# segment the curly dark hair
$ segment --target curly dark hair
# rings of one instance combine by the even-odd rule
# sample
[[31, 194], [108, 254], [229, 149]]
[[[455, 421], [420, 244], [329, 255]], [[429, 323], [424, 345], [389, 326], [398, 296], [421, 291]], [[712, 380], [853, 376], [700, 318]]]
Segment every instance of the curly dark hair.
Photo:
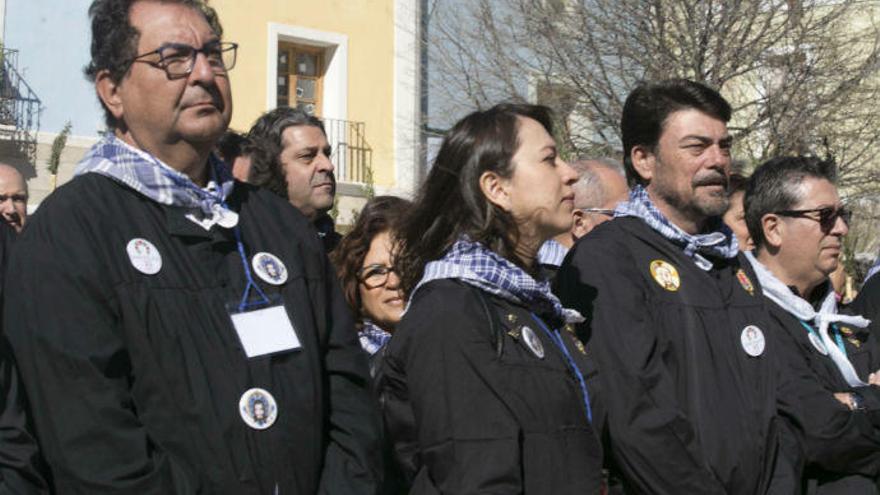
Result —
[[279, 107], [263, 114], [257, 119], [246, 136], [253, 144], [253, 151], [251, 155], [252, 165], [249, 178], [249, 182], [260, 187], [266, 188], [282, 198], [288, 199], [288, 191], [283, 167], [280, 161], [280, 156], [284, 148], [282, 138], [283, 132], [290, 127], [303, 125], [317, 127], [326, 135], [324, 126], [320, 119], [308, 114], [301, 110], [288, 107]]
[[253, 146], [249, 138], [243, 134], [232, 130], [227, 130], [219, 140], [216, 147], [217, 151], [220, 156], [227, 164], [231, 166], [235, 159], [241, 156], [247, 156], [251, 154]]
[[549, 108], [538, 105], [503, 103], [486, 110], [472, 113], [456, 123], [446, 136], [439, 150], [433, 166], [414, 203], [400, 227], [398, 238], [400, 249], [395, 263], [400, 270], [401, 286], [407, 298], [422, 276], [426, 264], [441, 257], [460, 236], [465, 235], [528, 271], [533, 273], [535, 266], [526, 266], [516, 253], [516, 247], [519, 241], [519, 229], [512, 215], [486, 199], [479, 185], [480, 176], [489, 170], [505, 178], [512, 177], [514, 170], [512, 159], [519, 146], [519, 127], [521, 118], [529, 118], [538, 122], [549, 134], [553, 135], [552, 114]]
[[408, 200], [394, 196], [377, 196], [368, 201], [360, 213], [351, 231], [343, 238], [338, 246], [331, 254], [331, 260], [337, 271], [337, 275], [343, 290], [346, 300], [359, 319], [363, 317], [357, 275], [362, 266], [373, 239], [383, 232], [396, 230], [398, 224], [404, 213], [413, 204]]
[[[206, 20], [218, 37], [222, 37], [223, 30], [215, 10], [207, 5], [207, 0], [94, 0], [88, 10], [92, 25], [91, 60], [83, 70], [89, 81], [94, 82], [101, 71], [108, 70], [111, 80], [117, 83], [126, 75], [131, 65], [131, 61], [137, 54], [137, 48], [140, 34], [130, 23], [129, 14], [132, 6], [139, 1], [152, 1], [161, 3], [180, 4], [191, 7], [204, 15]], [[109, 129], [116, 129], [119, 124], [107, 107], [101, 102], [105, 112], [105, 120]]]

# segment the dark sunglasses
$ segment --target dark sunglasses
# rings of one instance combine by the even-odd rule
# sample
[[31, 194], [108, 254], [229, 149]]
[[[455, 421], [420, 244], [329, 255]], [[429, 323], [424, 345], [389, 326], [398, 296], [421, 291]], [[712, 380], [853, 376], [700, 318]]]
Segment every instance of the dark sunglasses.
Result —
[[821, 208], [798, 210], [786, 210], [774, 212], [777, 215], [790, 217], [805, 218], [818, 222], [822, 231], [826, 234], [830, 232], [834, 227], [838, 218], [841, 218], [848, 227], [852, 217], [852, 211], [844, 207], [837, 208], [835, 207], [825, 207]]

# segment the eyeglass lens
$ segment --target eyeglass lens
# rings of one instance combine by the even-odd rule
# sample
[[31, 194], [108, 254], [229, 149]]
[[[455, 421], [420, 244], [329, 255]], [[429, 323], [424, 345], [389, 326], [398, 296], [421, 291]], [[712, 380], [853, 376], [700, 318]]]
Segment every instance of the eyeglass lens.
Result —
[[234, 67], [236, 59], [236, 45], [232, 43], [211, 43], [198, 50], [190, 45], [178, 44], [170, 45], [160, 49], [160, 56], [166, 71], [173, 76], [186, 75], [192, 71], [197, 55], [200, 52], [204, 54], [208, 63], [215, 73], [224, 73]]
[[851, 211], [845, 208], [836, 209], [834, 208], [824, 208], [819, 211], [819, 221], [823, 231], [828, 232], [832, 230], [836, 224], [837, 218], [841, 218], [845, 224], [849, 225], [851, 218]]
[[361, 276], [363, 283], [367, 285], [370, 288], [375, 288], [383, 285], [388, 281], [388, 276], [393, 269], [394, 268], [383, 265], [371, 265], [364, 268]]

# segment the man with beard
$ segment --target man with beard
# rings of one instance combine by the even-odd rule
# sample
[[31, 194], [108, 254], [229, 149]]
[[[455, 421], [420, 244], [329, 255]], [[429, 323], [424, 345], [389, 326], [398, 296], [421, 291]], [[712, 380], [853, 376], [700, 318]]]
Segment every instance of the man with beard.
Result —
[[746, 222], [756, 248], [748, 255], [766, 298], [774, 325], [767, 330], [775, 334], [782, 350], [788, 354], [788, 359], [799, 360], [810, 370], [810, 377], [825, 393], [815, 395], [809, 404], [805, 427], [810, 434], [807, 443], [806, 494], [878, 494], [876, 479], [880, 465], [880, 437], [868, 420], [880, 410], [880, 388], [870, 384], [880, 381], [874, 374], [880, 366], [880, 352], [876, 338], [867, 328], [869, 321], [859, 316], [838, 313], [836, 295], [828, 277], [837, 268], [850, 213], [841, 203], [835, 184], [836, 168], [833, 162], [805, 157], [784, 157], [771, 160], [758, 168], [745, 189]]
[[[31, 407], [38, 441], [49, 467], [54, 493], [298, 495], [321, 493], [374, 494], [381, 474], [378, 415], [370, 393], [368, 367], [333, 270], [304, 216], [271, 193], [233, 179], [227, 166], [212, 152], [231, 120], [232, 104], [229, 71], [234, 68], [237, 44], [223, 40], [217, 14], [201, 0], [94, 0], [89, 10], [92, 28], [91, 61], [86, 71], [105, 110], [108, 131], [77, 166], [75, 178], [44, 201], [17, 242], [10, 261], [4, 316], [5, 327]], [[263, 400], [265, 416], [257, 421], [248, 406]], [[264, 268], [270, 261], [277, 268], [272, 275]]]
[[248, 135], [254, 146], [250, 176], [250, 183], [266, 188], [287, 200], [312, 222], [328, 253], [336, 247], [341, 237], [334, 229], [333, 219], [326, 213], [333, 207], [336, 187], [333, 164], [330, 160], [332, 150], [328, 142], [323, 122], [301, 110], [281, 107], [266, 113], [255, 122]]
[[617, 207], [614, 221], [602, 224], [576, 244], [558, 273], [558, 293], [563, 304], [590, 316], [577, 330], [586, 345], [590, 366], [588, 384], [597, 426], [602, 430], [611, 468], [631, 493], [674, 494], [753, 494], [786, 489], [791, 493], [798, 477], [797, 466], [779, 462], [797, 454], [797, 441], [786, 442], [785, 456], [780, 450], [781, 430], [777, 415], [777, 384], [773, 344], [764, 331], [767, 316], [748, 262], [738, 254], [737, 240], [719, 218], [728, 208], [727, 180], [730, 164], [731, 138], [726, 127], [732, 108], [716, 91], [696, 82], [679, 79], [641, 85], [625, 101], [621, 123], [626, 173], [631, 189], [629, 200]]

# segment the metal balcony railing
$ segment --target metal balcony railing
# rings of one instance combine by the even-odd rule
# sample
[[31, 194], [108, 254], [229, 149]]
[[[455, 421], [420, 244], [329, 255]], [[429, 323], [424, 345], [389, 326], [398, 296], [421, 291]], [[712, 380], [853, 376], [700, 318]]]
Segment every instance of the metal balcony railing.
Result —
[[17, 148], [20, 153], [26, 157], [30, 163], [35, 163], [37, 143], [37, 133], [39, 129], [41, 101], [37, 95], [22, 77], [18, 70], [18, 50], [3, 48], [1, 53], [2, 59], [0, 63], [0, 139], [11, 141]]
[[332, 160], [336, 169], [337, 181], [363, 184], [372, 182], [372, 149], [365, 139], [365, 123], [334, 119], [322, 119], [329, 143], [333, 148]]

